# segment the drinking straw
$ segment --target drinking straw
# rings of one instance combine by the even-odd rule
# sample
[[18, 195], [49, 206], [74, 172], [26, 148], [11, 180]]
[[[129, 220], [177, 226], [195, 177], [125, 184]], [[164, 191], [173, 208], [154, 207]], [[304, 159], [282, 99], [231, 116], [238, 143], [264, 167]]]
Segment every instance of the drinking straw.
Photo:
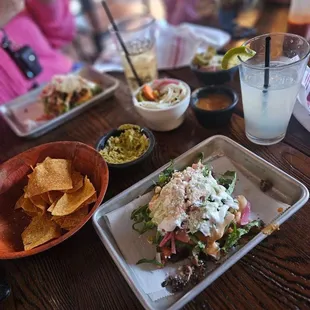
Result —
[[269, 86], [269, 75], [270, 57], [270, 44], [271, 38], [269, 35], [265, 40], [265, 68], [266, 68], [264, 72], [264, 89], [266, 93]]
[[105, 0], [101, 2], [103, 7], [114, 30], [116, 34], [118, 40], [125, 54], [125, 56], [132, 71], [139, 86], [142, 86], [143, 84], [136, 71], [132, 63], [130, 58], [129, 53], [119, 32], [119, 30], [116, 24], [106, 1]]
[[264, 72], [263, 99], [262, 105], [263, 109], [262, 108], [263, 117], [266, 118], [267, 116], [267, 108], [268, 94], [269, 82], [269, 78], [270, 54], [270, 45], [271, 37], [269, 36], [265, 38], [265, 68]]

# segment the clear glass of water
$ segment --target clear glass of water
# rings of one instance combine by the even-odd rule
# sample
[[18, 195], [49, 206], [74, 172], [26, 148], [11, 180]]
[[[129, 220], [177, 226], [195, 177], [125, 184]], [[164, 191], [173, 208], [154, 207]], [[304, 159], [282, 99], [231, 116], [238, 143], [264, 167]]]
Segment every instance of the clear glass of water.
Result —
[[[157, 79], [158, 75], [157, 65], [155, 31], [155, 20], [150, 14], [137, 14], [121, 20], [117, 21], [116, 22], [119, 32], [129, 53], [130, 59], [139, 77], [143, 84], [151, 81]], [[125, 75], [131, 91], [135, 91], [139, 86], [134, 75], [123, 50], [111, 25], [110, 24], [109, 29], [114, 41], [121, 56]]]
[[[257, 52], [253, 58], [244, 62], [241, 60], [240, 70], [239, 68], [246, 130], [246, 135], [250, 141], [257, 144], [266, 145], [271, 145], [280, 142], [285, 136], [287, 129], [301, 84], [302, 79], [309, 59], [310, 47], [308, 42], [302, 37], [297, 35], [285, 33], [272, 33], [255, 37], [244, 43], [245, 46]], [[271, 36], [270, 47], [270, 66], [265, 69], [265, 44], [267, 36]], [[269, 74], [269, 83], [268, 87], [264, 87], [265, 76]]]

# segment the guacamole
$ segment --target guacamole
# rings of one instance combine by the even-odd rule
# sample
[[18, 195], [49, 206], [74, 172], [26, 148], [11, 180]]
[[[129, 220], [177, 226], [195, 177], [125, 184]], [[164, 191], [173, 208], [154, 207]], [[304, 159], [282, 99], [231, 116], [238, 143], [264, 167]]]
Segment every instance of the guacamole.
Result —
[[141, 132], [141, 128], [136, 125], [126, 124], [119, 127], [118, 130], [122, 131], [120, 135], [111, 137], [107, 141], [105, 147], [99, 152], [108, 163], [115, 164], [121, 164], [133, 161], [139, 158], [145, 153], [149, 146], [149, 139]]

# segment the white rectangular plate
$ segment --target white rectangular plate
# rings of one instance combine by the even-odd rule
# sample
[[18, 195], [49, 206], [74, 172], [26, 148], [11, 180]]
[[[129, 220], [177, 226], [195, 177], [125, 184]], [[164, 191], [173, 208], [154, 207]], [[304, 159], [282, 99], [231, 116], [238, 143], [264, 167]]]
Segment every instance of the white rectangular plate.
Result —
[[[223, 136], [215, 136], [202, 142], [174, 160], [174, 168], [182, 169], [197, 161], [198, 153], [203, 152], [205, 157], [204, 162], [210, 162], [214, 167], [215, 174], [221, 173], [221, 162], [231, 162], [231, 169], [236, 168], [240, 172], [235, 192], [242, 193], [251, 201], [253, 210], [266, 224], [280, 225], [291, 216], [306, 203], [309, 197], [309, 193], [306, 187], [298, 181], [230, 139]], [[144, 292], [131, 268], [124, 258], [106, 223], [105, 215], [112, 211], [124, 206], [150, 190], [159, 175], [169, 164], [167, 164], [150, 175], [102, 205], [95, 213], [93, 217], [93, 224], [99, 236], [126, 280], [144, 307], [148, 309], [166, 309], [173, 310], [181, 308], [202, 291], [265, 238], [267, 235], [261, 232], [245, 245], [230, 253], [219, 264], [212, 267], [204, 280], [188, 291], [164, 298], [154, 302]], [[273, 189], [264, 194], [259, 189], [259, 184], [262, 179], [269, 179], [273, 184]], [[277, 207], [280, 202], [290, 206], [282, 212], [277, 212]], [[259, 203], [267, 200], [274, 201], [274, 205]]]

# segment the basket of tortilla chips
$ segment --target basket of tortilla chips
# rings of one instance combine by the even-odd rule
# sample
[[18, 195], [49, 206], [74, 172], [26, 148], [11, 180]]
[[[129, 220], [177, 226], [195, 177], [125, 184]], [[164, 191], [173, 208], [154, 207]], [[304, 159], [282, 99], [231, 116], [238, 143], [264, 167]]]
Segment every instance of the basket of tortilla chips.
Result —
[[78, 142], [56, 142], [39, 146], [18, 155], [0, 166], [0, 232], [3, 237], [0, 241], [0, 258], [5, 259], [23, 257], [38, 253], [58, 244], [71, 236], [85, 224], [102, 201], [108, 185], [108, 167], [103, 158], [91, 147]]

